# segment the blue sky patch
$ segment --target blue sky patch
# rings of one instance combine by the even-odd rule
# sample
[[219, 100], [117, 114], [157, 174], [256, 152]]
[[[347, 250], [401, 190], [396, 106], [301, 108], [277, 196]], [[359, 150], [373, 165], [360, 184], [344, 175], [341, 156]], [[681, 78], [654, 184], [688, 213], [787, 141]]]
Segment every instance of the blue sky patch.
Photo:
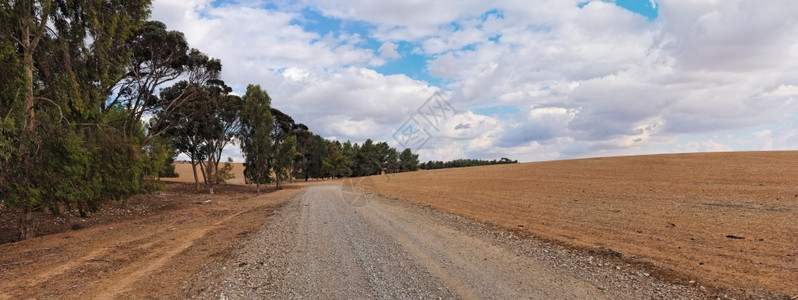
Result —
[[519, 108], [514, 106], [500, 105], [493, 106], [471, 107], [469, 109], [474, 113], [479, 115], [490, 116], [508, 116], [516, 114], [519, 112]]
[[649, 21], [656, 19], [658, 16], [658, 6], [657, 2], [653, 2], [649, 0], [616, 0], [611, 2], [615, 2], [616, 5], [630, 11], [641, 15], [646, 17]]

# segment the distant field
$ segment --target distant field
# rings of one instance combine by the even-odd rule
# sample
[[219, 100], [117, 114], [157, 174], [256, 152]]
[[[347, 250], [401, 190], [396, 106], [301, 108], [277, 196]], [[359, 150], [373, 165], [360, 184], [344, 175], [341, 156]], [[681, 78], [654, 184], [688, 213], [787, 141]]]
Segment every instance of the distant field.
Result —
[[494, 225], [609, 256], [622, 257], [624, 261], [650, 266], [658, 275], [680, 282], [747, 290], [763, 289], [789, 296], [798, 294], [798, 152], [750, 152], [739, 153], [683, 154], [589, 159], [423, 171], [386, 176], [374, 177], [378, 192]]
[[[191, 165], [189, 162], [178, 161], [174, 163], [175, 167], [175, 171], [178, 173], [179, 177], [175, 178], [163, 178], [162, 180], [168, 181], [181, 182], [187, 182], [191, 183], [194, 182], [194, 177]], [[233, 163], [233, 173], [235, 177], [227, 181], [227, 183], [236, 184], [244, 184], [244, 174], [243, 176], [244, 167], [242, 163]], [[197, 170], [200, 182], [202, 182], [202, 176], [198, 166]], [[219, 168], [223, 167], [225, 163], [221, 161]]]

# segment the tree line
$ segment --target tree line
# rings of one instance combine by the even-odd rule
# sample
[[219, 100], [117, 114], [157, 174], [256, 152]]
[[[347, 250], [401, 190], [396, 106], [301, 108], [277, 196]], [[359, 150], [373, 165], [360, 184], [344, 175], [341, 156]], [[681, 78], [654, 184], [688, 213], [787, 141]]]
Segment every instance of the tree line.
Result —
[[461, 159], [458, 159], [450, 161], [428, 161], [428, 162], [419, 164], [419, 169], [431, 170], [435, 169], [452, 168], [466, 167], [475, 166], [494, 165], [499, 164], [514, 164], [519, 162], [516, 160], [511, 160], [507, 158], [502, 158], [498, 160]]
[[405, 149], [401, 152], [390, 146], [385, 142], [373, 142], [370, 138], [361, 144], [348, 141], [342, 143], [338, 141], [330, 141], [318, 135], [313, 135], [309, 143], [308, 151], [296, 153], [299, 159], [295, 165], [295, 178], [303, 178], [307, 181], [311, 177], [316, 179], [368, 176], [386, 173], [398, 173], [418, 170], [418, 155], [413, 153], [410, 149]]
[[223, 63], [189, 46], [182, 32], [167, 29], [162, 22], [148, 21], [150, 1], [24, 0], [0, 2], [0, 204], [21, 211], [19, 238], [26, 239], [34, 236], [33, 211], [48, 210], [55, 214], [76, 211], [83, 217], [99, 209], [100, 204], [157, 189], [160, 176], [174, 175], [173, 160], [178, 153], [185, 153], [190, 159], [197, 190], [204, 187], [212, 193], [215, 185], [223, 181], [229, 171], [219, 167], [225, 146], [238, 143], [245, 156], [245, 181], [258, 185], [276, 182], [277, 186], [293, 178], [323, 178], [370, 175], [417, 169], [417, 157], [408, 150], [400, 153], [386, 144], [367, 141], [361, 145], [326, 140], [271, 105], [270, 96], [258, 85], [249, 85], [244, 96], [235, 95], [220, 77]]

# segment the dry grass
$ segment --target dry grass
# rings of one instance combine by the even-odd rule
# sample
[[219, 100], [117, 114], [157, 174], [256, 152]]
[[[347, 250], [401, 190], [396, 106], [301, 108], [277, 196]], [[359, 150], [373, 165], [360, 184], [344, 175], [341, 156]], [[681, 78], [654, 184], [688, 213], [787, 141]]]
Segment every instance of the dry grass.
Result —
[[624, 261], [647, 266], [663, 278], [686, 283], [691, 280], [712, 287], [750, 291], [763, 290], [789, 296], [798, 294], [798, 152], [752, 152], [744, 153], [683, 154], [589, 159], [439, 170], [399, 174], [387, 180], [383, 177], [375, 178], [378, 192], [474, 219], [483, 222], [590, 251], [622, 257]]

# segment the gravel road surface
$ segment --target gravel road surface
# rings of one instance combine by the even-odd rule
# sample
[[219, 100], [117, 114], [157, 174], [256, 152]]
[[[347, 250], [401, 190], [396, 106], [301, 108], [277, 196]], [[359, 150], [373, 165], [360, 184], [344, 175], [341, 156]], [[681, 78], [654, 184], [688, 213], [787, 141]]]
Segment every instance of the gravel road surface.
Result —
[[207, 278], [216, 278], [199, 293], [200, 298], [219, 299], [285, 298], [337, 299], [368, 298], [391, 299], [423, 298], [464, 299], [535, 299], [702, 298], [707, 296], [700, 286], [665, 283], [627, 265], [612, 262], [531, 239], [520, 238], [508, 232], [495, 231], [460, 217], [409, 204], [399, 200], [374, 196], [366, 206], [352, 206], [342, 199], [340, 183], [310, 186], [304, 192], [293, 197], [222, 266], [214, 266]]

